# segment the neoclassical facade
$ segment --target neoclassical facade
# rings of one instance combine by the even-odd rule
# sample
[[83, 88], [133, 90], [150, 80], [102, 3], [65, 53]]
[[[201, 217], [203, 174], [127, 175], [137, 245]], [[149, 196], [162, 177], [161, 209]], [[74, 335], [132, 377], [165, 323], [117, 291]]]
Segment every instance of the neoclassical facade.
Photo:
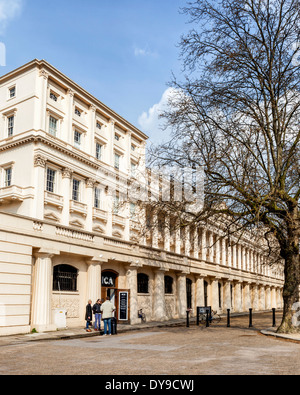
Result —
[[[122, 194], [133, 174], [145, 174], [145, 151], [147, 136], [45, 61], [35, 60], [0, 78], [0, 241], [0, 335], [30, 332], [34, 328], [39, 332], [53, 330], [64, 326], [75, 327], [83, 325], [87, 301], [110, 296], [117, 308], [116, 316], [120, 323], [139, 323], [138, 311], [142, 308], [148, 320], [166, 320], [185, 316], [189, 307], [194, 315], [198, 306], [209, 306], [223, 313], [228, 308], [236, 312], [247, 311], [251, 306], [255, 311], [282, 307], [283, 274], [278, 267], [269, 266], [267, 253], [250, 238], [241, 238], [232, 243], [220, 237], [220, 227], [216, 224], [199, 227], [189, 227], [171, 232], [168, 227], [153, 229], [141, 238], [140, 233], [143, 212], [133, 203], [120, 204]], [[171, 221], [166, 215], [165, 222]]]

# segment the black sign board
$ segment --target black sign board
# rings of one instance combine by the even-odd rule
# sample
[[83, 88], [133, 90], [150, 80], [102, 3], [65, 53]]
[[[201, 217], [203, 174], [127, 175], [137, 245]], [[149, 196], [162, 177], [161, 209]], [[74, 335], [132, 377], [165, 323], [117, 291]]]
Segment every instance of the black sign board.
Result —
[[128, 321], [128, 291], [120, 291], [119, 294], [119, 321]]

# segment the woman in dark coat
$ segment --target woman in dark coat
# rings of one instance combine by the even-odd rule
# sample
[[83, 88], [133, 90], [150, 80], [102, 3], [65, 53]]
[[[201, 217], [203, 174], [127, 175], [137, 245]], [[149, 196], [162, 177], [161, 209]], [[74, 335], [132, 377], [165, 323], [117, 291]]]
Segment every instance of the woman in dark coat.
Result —
[[92, 302], [93, 301], [89, 300], [87, 305], [86, 308], [86, 313], [85, 317], [86, 323], [86, 328], [85, 328], [87, 332], [91, 332], [90, 328], [89, 330], [89, 325], [91, 325], [92, 317]]

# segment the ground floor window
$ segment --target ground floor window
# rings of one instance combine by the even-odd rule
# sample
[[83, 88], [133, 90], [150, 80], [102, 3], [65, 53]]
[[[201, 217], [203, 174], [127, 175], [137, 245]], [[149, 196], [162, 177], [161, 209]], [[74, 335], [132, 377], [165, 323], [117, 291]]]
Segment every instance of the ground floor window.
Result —
[[56, 291], [77, 291], [77, 279], [78, 273], [77, 269], [71, 266], [67, 265], [59, 265], [54, 267], [53, 276], [53, 290]]

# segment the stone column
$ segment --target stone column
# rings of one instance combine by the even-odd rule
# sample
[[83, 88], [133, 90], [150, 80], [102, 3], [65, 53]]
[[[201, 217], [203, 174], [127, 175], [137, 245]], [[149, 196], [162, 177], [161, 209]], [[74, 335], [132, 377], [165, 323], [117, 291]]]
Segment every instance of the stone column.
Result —
[[89, 132], [87, 136], [88, 142], [88, 153], [93, 156], [95, 156], [95, 138], [96, 118], [96, 107], [93, 105], [91, 105], [90, 108], [90, 128]]
[[207, 253], [206, 230], [203, 228], [202, 227], [201, 234], [201, 257], [202, 261], [206, 261], [207, 259]]
[[186, 226], [184, 230], [184, 254], [187, 256], [191, 255], [190, 254], [191, 245], [190, 244], [190, 227], [188, 226]]
[[[31, 327], [36, 329], [38, 332], [51, 331], [56, 329], [52, 321], [52, 258], [55, 254], [53, 252], [41, 251], [35, 255], [34, 274], [34, 280], [32, 296], [33, 296], [32, 305]], [[59, 252], [55, 253], [59, 255]]]
[[214, 243], [213, 233], [211, 230], [209, 233], [209, 262], [213, 263], [214, 261], [214, 246], [215, 248]]
[[256, 283], [253, 287], [253, 291], [251, 292], [253, 292], [252, 299], [253, 300], [252, 305], [253, 310], [258, 311], [259, 311], [259, 291], [258, 286]]
[[159, 269], [155, 271], [155, 282], [153, 299], [154, 315], [155, 319], [158, 321], [163, 321], [167, 319], [166, 313], [165, 294], [164, 278], [166, 270], [160, 269]]
[[164, 247], [165, 251], [170, 251], [170, 220], [169, 216], [166, 215], [165, 217], [164, 230]]
[[193, 244], [194, 244], [193, 248], [194, 254], [194, 258], [198, 259], [199, 257], [199, 245], [198, 234], [198, 230], [197, 226], [195, 226], [193, 234]]
[[94, 198], [94, 189], [96, 182], [95, 180], [91, 179], [87, 179], [86, 182], [86, 199], [87, 209], [86, 226], [86, 230], [90, 232], [92, 232], [93, 224], [93, 218]]
[[39, 154], [34, 156], [34, 202], [32, 206], [34, 208], [33, 217], [37, 219], [44, 220], [44, 206], [45, 184], [45, 174], [46, 162], [46, 158]]
[[244, 311], [248, 311], [252, 306], [251, 300], [250, 283], [246, 283], [243, 290], [244, 294], [244, 299], [243, 297], [244, 305]]
[[212, 299], [211, 297], [212, 303], [212, 310], [217, 311], [219, 311], [220, 307], [219, 306], [219, 280], [220, 279], [216, 278], [212, 280], [211, 285], [211, 293]]
[[136, 264], [131, 264], [130, 266], [126, 268], [127, 270], [126, 274], [127, 282], [127, 287], [130, 291], [130, 322], [131, 324], [135, 324], [139, 323], [138, 314], [138, 310], [137, 289], [137, 270], [139, 266], [135, 265]]
[[226, 266], [227, 262], [226, 247], [226, 240], [227, 239], [223, 238], [221, 240], [222, 257], [222, 265]]
[[203, 307], [205, 302], [204, 299], [204, 277], [202, 276], [196, 276], [196, 307]]
[[73, 171], [69, 168], [65, 168], [62, 173], [62, 188], [64, 200], [64, 203], [62, 213], [62, 225], [69, 226], [70, 209], [70, 205], [71, 195], [70, 197], [71, 191], [71, 180]]
[[229, 280], [224, 283], [224, 296], [225, 294], [224, 301], [224, 309], [232, 309], [231, 292], [231, 284], [232, 284], [231, 280]]
[[92, 300], [93, 304], [96, 303], [97, 299], [101, 299], [101, 272], [102, 264], [103, 262], [95, 260], [90, 260], [92, 261], [87, 261], [88, 266], [87, 277], [87, 293], [86, 300]]
[[242, 284], [239, 282], [238, 281], [235, 285], [234, 290], [235, 288], [235, 312], [242, 312]]
[[177, 292], [178, 310], [178, 314], [179, 318], [184, 318], [186, 317], [187, 303], [187, 298], [186, 279], [186, 274], [181, 272], [178, 276], [177, 281]]

